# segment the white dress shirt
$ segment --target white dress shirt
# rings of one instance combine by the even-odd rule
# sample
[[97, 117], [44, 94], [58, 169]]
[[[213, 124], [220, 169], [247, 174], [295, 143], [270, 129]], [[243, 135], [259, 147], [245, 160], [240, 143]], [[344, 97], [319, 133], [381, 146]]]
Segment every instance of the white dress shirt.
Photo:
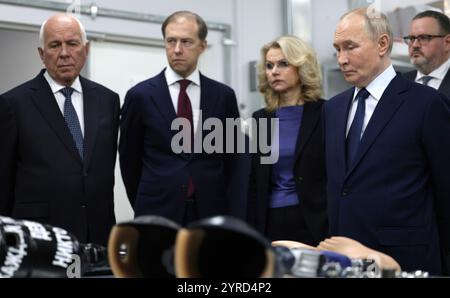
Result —
[[[200, 83], [200, 74], [198, 69], [197, 69], [189, 75], [186, 79], [191, 81], [186, 90], [192, 107], [194, 132], [198, 131], [197, 130], [198, 124], [200, 116], [200, 98], [201, 94]], [[178, 98], [180, 90], [180, 85], [177, 81], [185, 79], [175, 72], [168, 66], [165, 71], [165, 77], [167, 82], [173, 105], [177, 114]]]
[[[431, 77], [432, 77], [428, 84], [428, 86], [429, 86], [437, 90], [441, 86], [442, 82], [450, 68], [450, 59], [448, 59], [448, 60], [436, 69], [429, 74], [427, 75]], [[415, 82], [422, 84], [423, 84], [423, 82], [422, 77], [427, 76], [418, 70], [417, 73], [416, 77]]]
[[[391, 64], [389, 67], [371, 82], [366, 88], [370, 95], [366, 100], [365, 105], [365, 115], [363, 125], [361, 132], [361, 138], [373, 114], [378, 103], [387, 87], [392, 80], [396, 76], [396, 72]], [[347, 129], [346, 134], [347, 136], [349, 131], [355, 115], [357, 107], [357, 101], [355, 101], [356, 96], [360, 89], [361, 88], [355, 88], [352, 104], [350, 110], [348, 117], [347, 124]]]
[[[81, 131], [84, 138], [84, 123], [83, 94], [81, 84], [78, 76], [70, 87], [74, 89], [74, 91], [71, 97], [71, 100], [77, 114], [78, 119], [80, 124]], [[47, 71], [43, 74], [48, 83], [54, 95], [60, 110], [64, 116], [64, 105], [65, 99], [64, 95], [59, 91], [67, 86], [62, 85], [57, 82], [49, 75]]]

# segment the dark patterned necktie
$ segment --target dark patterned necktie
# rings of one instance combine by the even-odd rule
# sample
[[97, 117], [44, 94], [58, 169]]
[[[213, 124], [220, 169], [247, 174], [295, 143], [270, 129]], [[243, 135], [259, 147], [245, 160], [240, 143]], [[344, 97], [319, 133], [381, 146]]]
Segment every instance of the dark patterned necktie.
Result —
[[358, 93], [355, 99], [358, 101], [357, 108], [355, 115], [348, 134], [347, 139], [347, 171], [354, 161], [358, 148], [360, 143], [362, 130], [364, 121], [365, 111], [365, 100], [369, 97], [370, 93], [363, 87]]
[[64, 95], [65, 99], [64, 106], [64, 117], [66, 124], [70, 131], [74, 140], [76, 148], [82, 160], [83, 158], [83, 137], [79, 120], [76, 112], [71, 100], [71, 96], [74, 91], [74, 89], [70, 87], [65, 87], [59, 91]]
[[433, 77], [429, 76], [423, 76], [421, 79], [423, 83], [423, 85], [427, 85], [427, 87], [431, 79], [433, 79]]
[[[177, 111], [177, 116], [186, 118], [190, 122], [191, 130], [191, 149], [193, 148], [194, 136], [193, 117], [192, 106], [188, 95], [186, 90], [191, 81], [185, 79], [178, 81], [180, 85], [180, 90], [178, 98]], [[186, 196], [189, 197], [194, 193], [194, 187], [191, 175], [188, 183], [188, 188]]]

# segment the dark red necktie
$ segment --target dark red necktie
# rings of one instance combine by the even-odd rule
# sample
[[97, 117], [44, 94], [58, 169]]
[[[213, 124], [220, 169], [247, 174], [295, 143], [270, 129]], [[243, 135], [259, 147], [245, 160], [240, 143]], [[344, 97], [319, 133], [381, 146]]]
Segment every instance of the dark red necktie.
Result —
[[[179, 117], [183, 117], [187, 119], [190, 123], [191, 127], [191, 148], [193, 148], [193, 144], [194, 138], [193, 139], [194, 132], [193, 134], [194, 129], [193, 124], [193, 115], [191, 103], [186, 90], [191, 81], [183, 79], [183, 80], [178, 81], [180, 85], [180, 90], [178, 98], [177, 115]], [[193, 182], [190, 175], [188, 184], [187, 197], [191, 197], [194, 191], [194, 187]]]

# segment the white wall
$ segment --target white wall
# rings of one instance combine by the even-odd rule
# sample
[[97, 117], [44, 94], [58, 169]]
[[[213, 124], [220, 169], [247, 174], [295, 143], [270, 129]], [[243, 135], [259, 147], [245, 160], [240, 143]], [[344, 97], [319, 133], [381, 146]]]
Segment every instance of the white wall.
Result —
[[334, 55], [335, 51], [333, 45], [334, 34], [335, 28], [339, 20], [340, 16], [344, 14], [348, 9], [348, 0], [335, 0], [331, 1], [327, 0], [315, 0], [311, 2], [313, 18], [312, 19], [313, 22], [312, 27], [312, 45], [315, 49], [322, 64], [329, 62], [334, 63], [335, 59]]
[[249, 61], [260, 60], [260, 47], [283, 34], [283, 12], [282, 1], [276, 0], [235, 0], [234, 11], [235, 18], [233, 21], [233, 38], [238, 42], [234, 52], [235, 56], [236, 66], [233, 70], [233, 77], [237, 79], [234, 85], [241, 101], [246, 105], [246, 109], [242, 110], [242, 116], [246, 118], [251, 116], [251, 113], [263, 105], [263, 100], [259, 93], [250, 91], [250, 84]]
[[[38, 73], [41, 67], [41, 64], [38, 52], [37, 47], [30, 47], [30, 42], [36, 44], [38, 43], [38, 37], [35, 33], [18, 31], [14, 30], [0, 29], [0, 35], [1, 39], [0, 46], [0, 94], [1, 94], [24, 82], [23, 78], [30, 79]], [[19, 59], [9, 59], [7, 55], [18, 55]], [[32, 75], [30, 75], [30, 68], [32, 71]]]

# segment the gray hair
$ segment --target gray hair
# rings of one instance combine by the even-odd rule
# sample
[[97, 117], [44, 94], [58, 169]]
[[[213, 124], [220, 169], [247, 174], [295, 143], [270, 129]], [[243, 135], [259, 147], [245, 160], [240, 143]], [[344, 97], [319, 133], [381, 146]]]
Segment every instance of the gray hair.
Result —
[[[77, 23], [79, 27], [80, 32], [83, 45], [86, 45], [88, 41], [87, 39], [87, 35], [84, 27], [78, 18], [68, 14], [64, 14], [68, 17], [74, 19]], [[45, 26], [48, 20], [48, 19], [44, 21], [41, 26], [39, 36], [39, 40], [41, 48], [44, 48], [45, 44], [44, 34]]]
[[358, 15], [364, 17], [365, 23], [365, 29], [369, 36], [372, 41], [377, 42], [379, 37], [384, 34], [388, 35], [389, 39], [389, 46], [388, 53], [391, 53], [393, 47], [393, 43], [394, 39], [393, 36], [393, 32], [391, 28], [390, 23], [387, 17], [384, 13], [377, 11], [374, 13], [369, 13], [368, 8], [359, 8], [350, 11], [344, 14], [339, 20], [342, 20], [349, 16], [354, 15]]

